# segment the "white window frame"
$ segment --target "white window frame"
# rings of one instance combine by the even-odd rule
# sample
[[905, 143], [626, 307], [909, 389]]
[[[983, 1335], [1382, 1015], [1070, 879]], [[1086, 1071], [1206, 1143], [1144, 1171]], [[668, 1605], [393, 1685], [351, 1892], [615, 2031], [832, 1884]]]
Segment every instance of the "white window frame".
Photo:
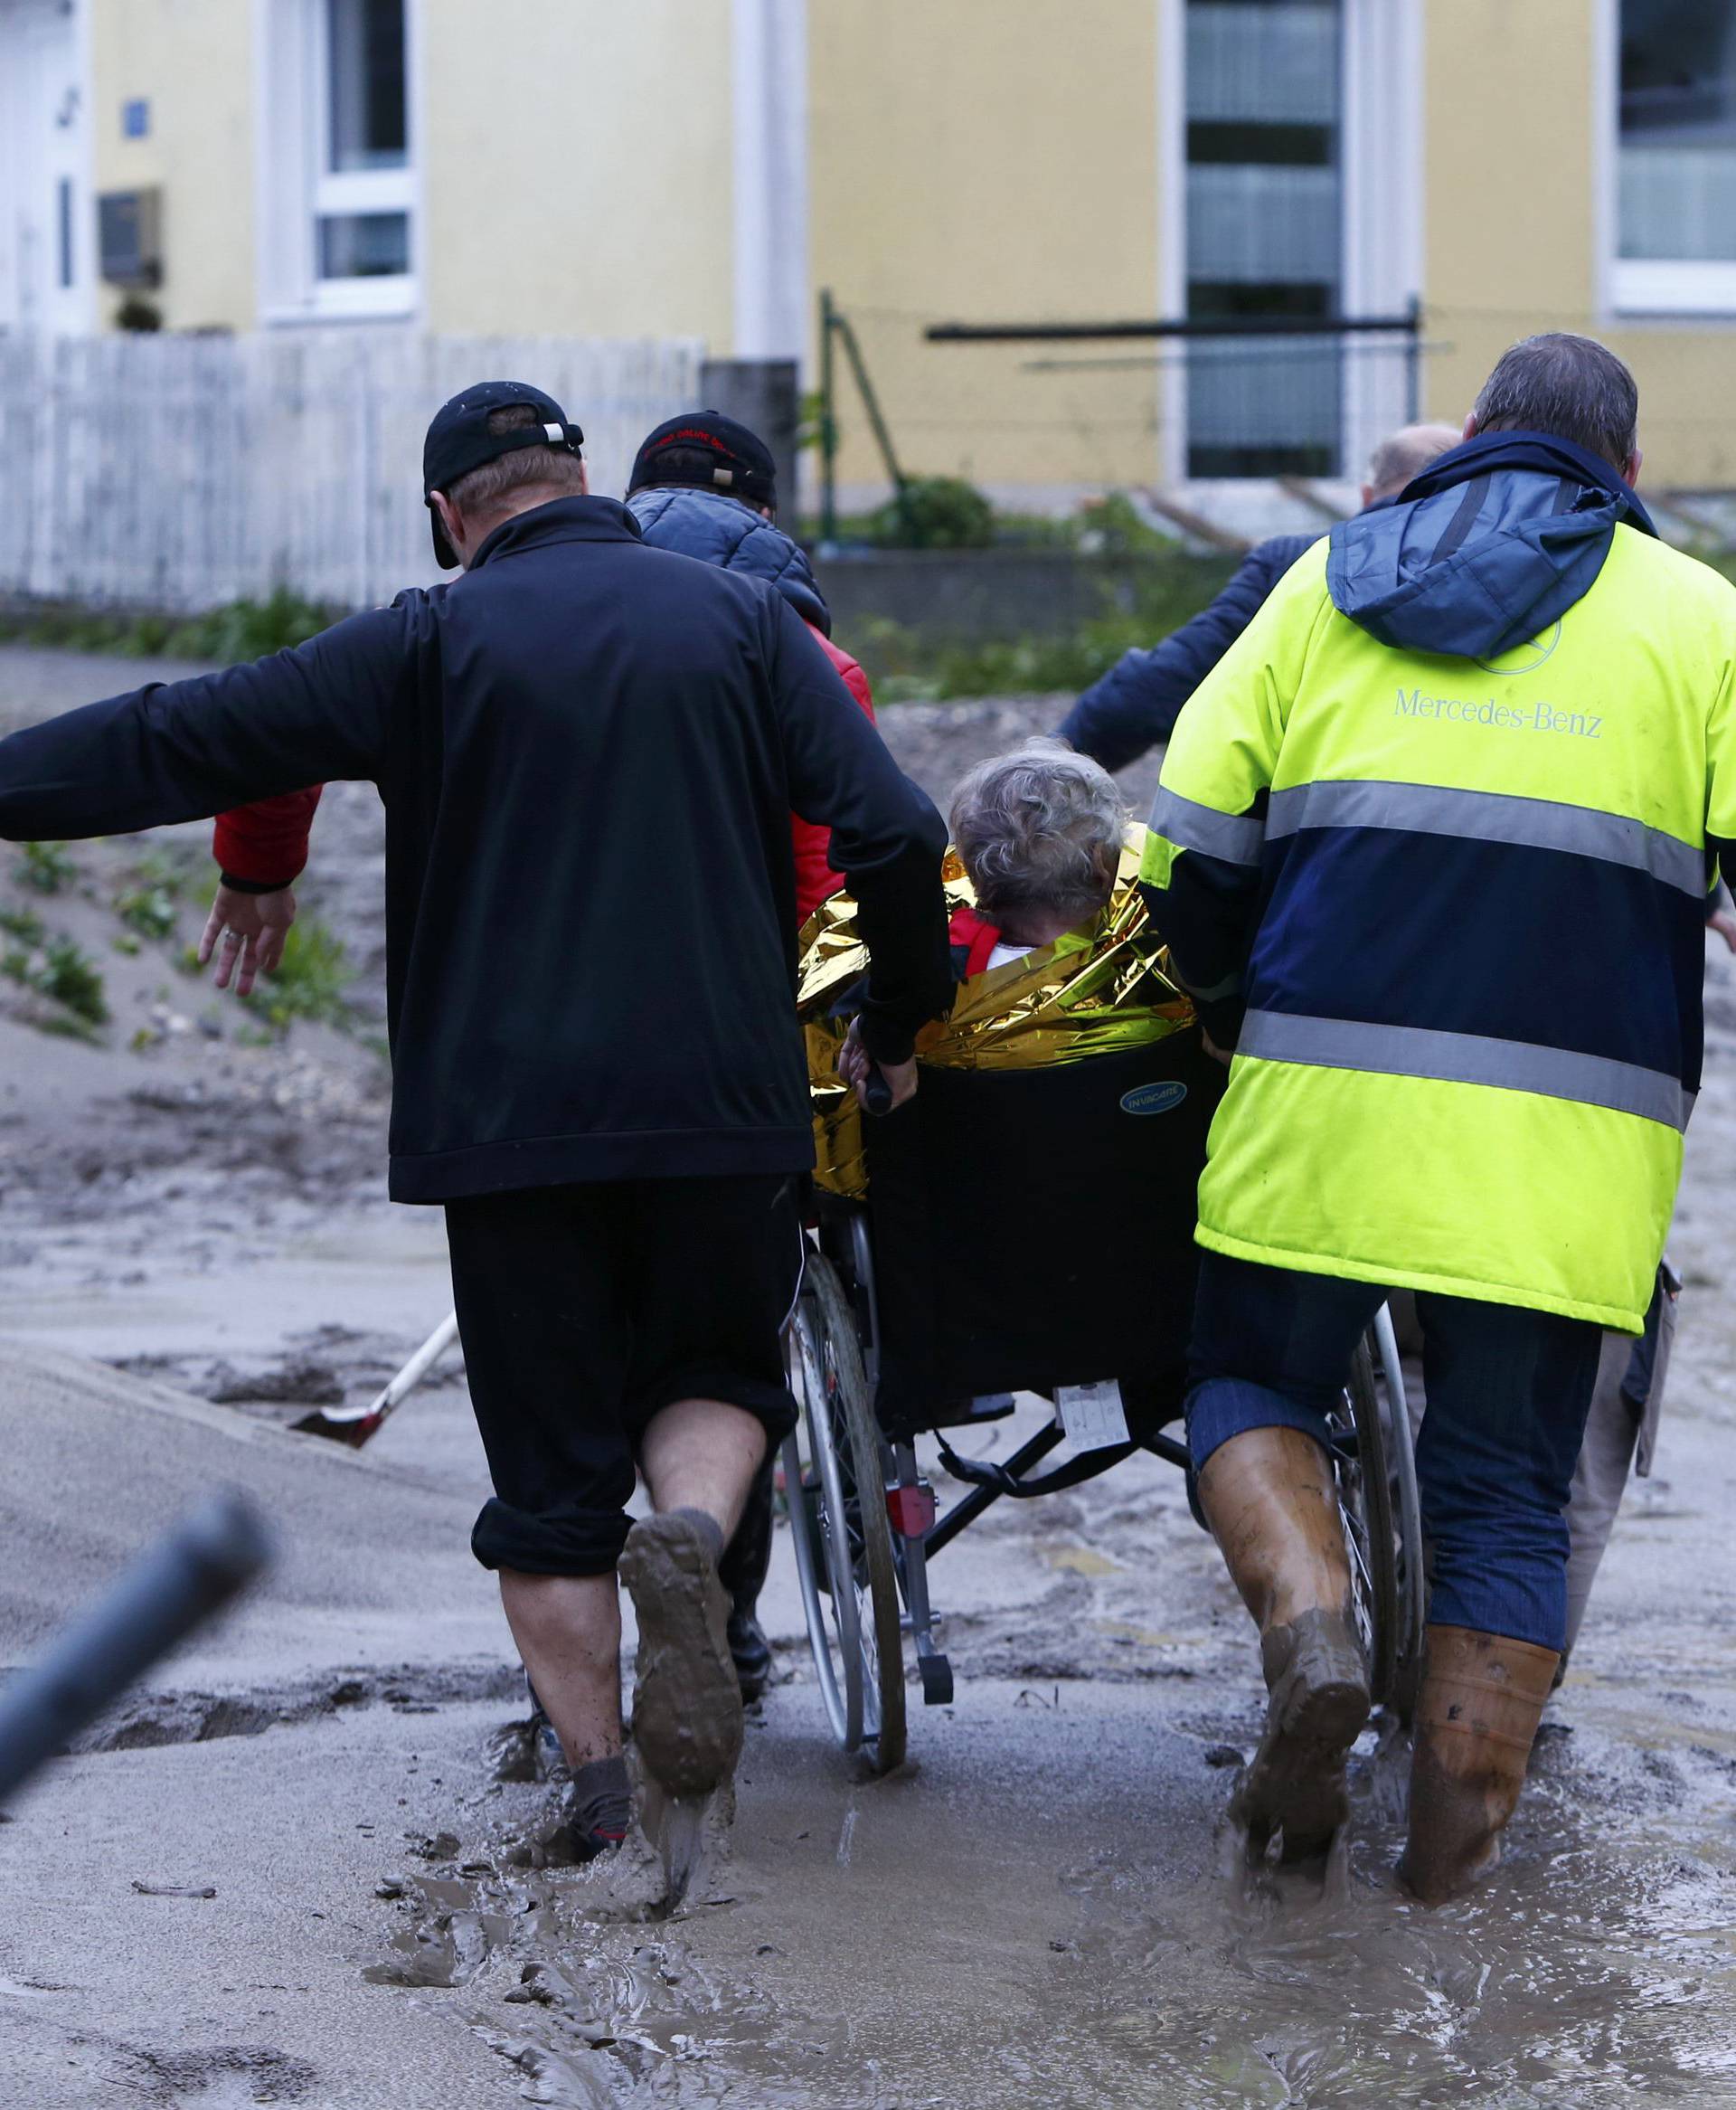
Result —
[[[411, 318], [420, 307], [421, 176], [419, 0], [404, 0], [408, 151], [403, 168], [333, 173], [327, 165], [329, 72], [326, 0], [255, 0], [255, 93], [258, 151], [258, 255], [260, 320], [269, 325]], [[339, 279], [318, 276], [318, 222], [324, 216], [401, 212], [407, 217], [410, 270], [402, 274]]]
[[1619, 255], [1619, 58], [1620, 0], [1595, 0], [1595, 62], [1591, 70], [1593, 164], [1599, 174], [1595, 206], [1601, 311], [1608, 317], [1729, 317], [1736, 314], [1736, 260], [1625, 259]]
[[[1422, 259], [1422, 33], [1420, 0], [1344, 0], [1342, 14], [1341, 191], [1344, 251], [1341, 265], [1341, 304], [1347, 314], [1402, 313], [1420, 296]], [[1181, 316], [1186, 302], [1185, 0], [1158, 0], [1159, 293], [1164, 314]], [[1357, 481], [1370, 434], [1384, 429], [1371, 361], [1346, 358], [1342, 481]], [[1173, 487], [1188, 485], [1185, 358], [1167, 346], [1162, 352], [1160, 460], [1163, 478]]]

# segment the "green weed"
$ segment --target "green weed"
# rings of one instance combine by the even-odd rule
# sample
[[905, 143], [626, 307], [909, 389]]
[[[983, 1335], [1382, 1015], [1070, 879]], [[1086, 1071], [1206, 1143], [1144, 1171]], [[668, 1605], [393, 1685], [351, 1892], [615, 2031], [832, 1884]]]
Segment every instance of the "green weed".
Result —
[[64, 604], [15, 612], [0, 620], [0, 639], [44, 646], [139, 658], [179, 658], [227, 664], [254, 658], [305, 641], [336, 621], [341, 611], [309, 601], [281, 586], [264, 601], [241, 601], [189, 619], [161, 612], [100, 612]]
[[114, 905], [118, 916], [128, 929], [149, 940], [165, 940], [175, 936], [178, 923], [178, 913], [174, 895], [163, 885], [143, 885], [117, 896]]
[[44, 932], [44, 927], [39, 916], [27, 908], [0, 908], [0, 931], [19, 941], [25, 946], [33, 948], [41, 944]]
[[39, 943], [12, 946], [0, 955], [0, 973], [24, 989], [60, 1007], [61, 1017], [36, 1021], [44, 1030], [74, 1031], [88, 1036], [95, 1027], [106, 1023], [109, 1017], [102, 973], [92, 958], [70, 936], [64, 934], [43, 937]]
[[14, 876], [22, 885], [42, 894], [56, 894], [77, 877], [77, 865], [62, 842], [29, 842], [19, 845], [20, 856], [14, 868]]
[[298, 1018], [347, 1028], [354, 1014], [346, 994], [354, 974], [344, 945], [319, 919], [302, 919], [292, 927], [286, 941], [282, 960], [275, 975], [261, 977], [251, 995], [244, 1000], [250, 1009], [280, 1032]]
[[70, 936], [50, 938], [42, 949], [42, 964], [33, 976], [33, 986], [76, 1017], [93, 1026], [105, 1023], [109, 1017], [102, 975], [93, 960]]

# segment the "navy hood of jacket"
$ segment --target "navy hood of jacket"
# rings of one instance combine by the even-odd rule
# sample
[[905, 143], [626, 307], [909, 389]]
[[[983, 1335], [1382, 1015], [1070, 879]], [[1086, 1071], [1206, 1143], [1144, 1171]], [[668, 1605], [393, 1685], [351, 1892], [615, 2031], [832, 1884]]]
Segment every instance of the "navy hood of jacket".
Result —
[[1599, 573], [1620, 520], [1651, 535], [1655, 526], [1630, 487], [1609, 463], [1572, 442], [1544, 434], [1498, 432], [1477, 436], [1439, 457], [1407, 486], [1397, 501], [1336, 525], [1331, 531], [1326, 578], [1333, 605], [1382, 643], [1405, 649], [1487, 660], [1536, 636], [1585, 595]]
[[804, 551], [795, 541], [753, 508], [734, 498], [693, 487], [651, 487], [631, 494], [626, 503], [646, 542], [655, 547], [769, 581], [804, 620], [829, 638], [832, 619]]

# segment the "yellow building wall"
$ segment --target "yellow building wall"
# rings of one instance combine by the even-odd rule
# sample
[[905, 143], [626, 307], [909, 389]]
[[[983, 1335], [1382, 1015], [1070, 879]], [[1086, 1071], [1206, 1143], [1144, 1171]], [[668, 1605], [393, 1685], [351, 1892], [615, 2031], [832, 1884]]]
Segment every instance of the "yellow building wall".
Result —
[[[1156, 365], [1137, 345], [929, 345], [921, 337], [926, 322], [1012, 321], [1156, 315], [1160, 284], [1157, 164], [1158, 5], [1150, 0], [815, 0], [810, 8], [810, 242], [813, 287], [829, 287], [855, 327], [905, 468], [916, 473], [959, 473], [1013, 498], [1028, 487], [1150, 482], [1160, 468]], [[851, 383], [841, 380], [841, 482], [883, 488], [883, 476]]]
[[732, 296], [731, 7], [721, 0], [420, 0], [424, 319], [434, 333], [523, 332], [586, 336], [697, 336], [727, 351]]
[[1457, 421], [1466, 414], [1494, 361], [1511, 342], [1539, 330], [1565, 329], [1595, 335], [1631, 364], [1639, 387], [1643, 483], [1655, 487], [1736, 486], [1736, 327], [1683, 319], [1624, 317], [1603, 313], [1599, 156], [1614, 125], [1597, 98], [1616, 93], [1614, 63], [1599, 66], [1594, 34], [1599, 12], [1584, 0], [1428, 0], [1424, 40], [1426, 330], [1432, 347], [1424, 363], [1426, 414]]
[[[253, 10], [244, 0], [90, 0], [95, 188], [99, 192], [162, 186], [165, 283], [151, 298], [170, 328], [252, 327], [257, 309], [254, 252]], [[150, 104], [150, 134], [140, 141], [122, 137], [122, 103], [141, 97]], [[107, 286], [98, 292], [98, 320], [106, 326], [122, 295]]]

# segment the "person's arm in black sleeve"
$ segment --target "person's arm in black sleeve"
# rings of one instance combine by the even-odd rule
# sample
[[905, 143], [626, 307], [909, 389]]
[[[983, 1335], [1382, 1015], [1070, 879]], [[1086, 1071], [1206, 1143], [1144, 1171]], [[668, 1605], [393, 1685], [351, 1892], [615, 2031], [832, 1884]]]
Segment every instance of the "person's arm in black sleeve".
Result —
[[800, 818], [830, 828], [832, 866], [844, 875], [858, 905], [858, 925], [870, 956], [868, 991], [858, 1023], [862, 1044], [876, 1063], [901, 1064], [910, 1060], [917, 1029], [949, 1008], [954, 987], [940, 870], [946, 847], [946, 827], [930, 801], [898, 768], [880, 737], [792, 609], [778, 596], [768, 595], [768, 664], [784, 741], [791, 806]]
[[1309, 537], [1275, 537], [1252, 548], [1212, 602], [1153, 648], [1133, 648], [1077, 701], [1060, 729], [1060, 736], [1108, 771], [1120, 771], [1170, 736], [1182, 707], [1253, 618], [1281, 575], [1308, 544]]
[[411, 667], [418, 596], [406, 596], [392, 607], [355, 616], [299, 647], [258, 661], [168, 685], [156, 684], [78, 709], [0, 741], [0, 838], [18, 841], [70, 838], [125, 832], [201, 818], [324, 780], [373, 779], [380, 774], [393, 699]]

